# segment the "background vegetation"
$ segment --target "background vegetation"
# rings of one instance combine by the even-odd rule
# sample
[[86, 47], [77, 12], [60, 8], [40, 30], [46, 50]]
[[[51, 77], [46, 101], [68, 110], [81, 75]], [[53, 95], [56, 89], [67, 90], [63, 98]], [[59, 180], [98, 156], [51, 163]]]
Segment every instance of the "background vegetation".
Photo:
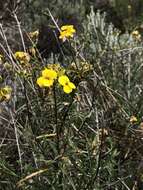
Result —
[[[143, 110], [142, 100], [143, 90], [143, 72], [142, 68], [143, 64], [142, 14], [143, 4], [142, 0], [131, 1], [127, 0], [121, 0], [111, 1], [103, 6], [98, 13], [95, 1], [80, 0], [78, 1], [72, 0], [68, 1], [56, 0], [47, 1], [39, 0], [27, 0], [23, 1], [7, 1], [3, 2], [0, 10], [0, 73], [0, 168], [0, 190], [6, 190], [25, 189], [32, 190], [56, 190], [60, 189], [67, 190], [93, 190], [143, 190], [143, 178], [142, 174], [143, 166], [143, 149], [142, 145], [143, 135], [143, 126], [142, 122]], [[40, 39], [31, 37], [28, 33], [42, 28], [43, 24], [50, 27], [56, 28], [55, 23], [57, 23], [61, 26], [64, 18], [71, 20], [71, 17], [78, 18], [78, 23], [75, 22], [76, 34], [72, 39], [60, 44], [63, 51], [62, 57], [60, 52], [54, 51], [53, 41], [50, 42], [46, 33], [38, 33], [49, 42], [49, 49], [51, 50], [46, 58], [40, 56], [37, 44]], [[64, 93], [60, 85], [56, 81], [53, 87], [49, 88], [41, 88], [37, 85], [36, 81], [45, 67], [53, 67], [53, 65], [60, 68], [60, 71], [64, 71], [69, 78], [76, 86], [76, 90], [69, 94]], [[123, 32], [114, 27], [115, 23], [111, 18], [111, 25], [108, 15], [110, 15], [108, 10], [112, 8], [122, 21], [126, 31]], [[30, 59], [29, 63], [22, 62], [14, 56], [16, 51], [24, 51], [29, 53]], [[105, 9], [106, 13], [102, 13]]]

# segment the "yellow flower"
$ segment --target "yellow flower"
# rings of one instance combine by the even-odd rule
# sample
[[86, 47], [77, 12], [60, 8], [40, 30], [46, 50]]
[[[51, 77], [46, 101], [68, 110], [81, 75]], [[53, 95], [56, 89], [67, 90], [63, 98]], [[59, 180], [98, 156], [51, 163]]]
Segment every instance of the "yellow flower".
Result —
[[75, 89], [76, 88], [74, 84], [75, 83], [70, 82], [69, 78], [65, 75], [61, 76], [60, 76], [58, 80], [58, 81], [63, 87], [64, 92], [68, 94], [72, 92], [74, 88]]
[[53, 85], [54, 81], [57, 77], [57, 75], [56, 71], [55, 71], [51, 69], [47, 69], [47, 68], [42, 71], [42, 76], [37, 79], [37, 84], [41, 87], [49, 87]]
[[135, 36], [139, 35], [139, 31], [137, 30], [136, 30], [132, 32], [132, 35]]
[[138, 121], [136, 117], [135, 116], [131, 116], [130, 119], [130, 123], [132, 124], [137, 122]]
[[141, 35], [138, 30], [136, 30], [131, 33], [133, 38], [137, 39], [138, 40], [142, 39], [141, 38]]
[[15, 53], [14, 56], [19, 62], [20, 60], [20, 63], [24, 63], [25, 64], [29, 62], [30, 60], [30, 55], [28, 53], [20, 51], [19, 51]]
[[65, 25], [61, 27], [60, 36], [58, 37], [64, 41], [67, 39], [65, 38], [68, 38], [73, 37], [73, 36], [76, 31], [77, 30], [75, 30], [73, 25]]
[[12, 90], [10, 86], [6, 86], [0, 89], [0, 101], [9, 100], [11, 96], [11, 92]]
[[37, 30], [33, 32], [30, 32], [29, 34], [30, 38], [37, 38], [39, 34], [39, 31]]

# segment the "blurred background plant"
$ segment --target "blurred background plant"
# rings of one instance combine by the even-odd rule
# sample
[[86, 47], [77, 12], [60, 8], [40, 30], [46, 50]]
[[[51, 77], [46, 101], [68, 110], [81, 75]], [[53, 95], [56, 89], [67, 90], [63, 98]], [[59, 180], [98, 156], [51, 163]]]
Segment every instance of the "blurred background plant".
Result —
[[[97, 0], [65, 1], [60, 0], [50, 1], [33, 1], [29, 0], [21, 1], [7, 1], [2, 3], [0, 15], [1, 22], [0, 27], [0, 115], [0, 189], [5, 190], [24, 189], [39, 190], [50, 189], [55, 190], [62, 189], [66, 190], [71, 189], [96, 190], [129, 189], [134, 190], [143, 189], [143, 178], [142, 174], [143, 164], [142, 156], [143, 152], [142, 144], [143, 136], [143, 107], [142, 103], [143, 85], [142, 78], [143, 74], [142, 67], [143, 57], [142, 24], [142, 1], [138, 0], [114, 1]], [[61, 26], [71, 24], [75, 29], [72, 38], [59, 39]], [[41, 75], [42, 81], [35, 83]]]

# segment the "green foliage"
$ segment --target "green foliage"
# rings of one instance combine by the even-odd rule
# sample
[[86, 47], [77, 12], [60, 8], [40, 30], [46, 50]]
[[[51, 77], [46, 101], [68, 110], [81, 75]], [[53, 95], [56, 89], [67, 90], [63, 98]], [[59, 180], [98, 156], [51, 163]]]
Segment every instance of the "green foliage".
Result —
[[[2, 77], [1, 86], [9, 85], [12, 89], [11, 99], [2, 101], [0, 107], [1, 118], [0, 125], [1, 130], [0, 135], [0, 188], [3, 190], [25, 189], [30, 190], [44, 190], [48, 189], [55, 190], [75, 190], [79, 189], [83, 190], [142, 189], [142, 121], [143, 109], [142, 105], [143, 79], [142, 66], [143, 58], [142, 37], [126, 33], [127, 34], [120, 35], [118, 30], [105, 23], [105, 14], [95, 13], [92, 8], [90, 14], [83, 18], [83, 32], [69, 40], [70, 46], [76, 53], [69, 56], [65, 55], [61, 63], [56, 55], [52, 55], [46, 59], [41, 59], [37, 51], [34, 55], [30, 55], [30, 62], [26, 63], [16, 58], [7, 43], [6, 38], [2, 35], [4, 43], [9, 47], [3, 49], [6, 53], [0, 63], [0, 71], [2, 71]], [[55, 63], [60, 64], [65, 73], [76, 86], [76, 90], [69, 94], [65, 93], [56, 79], [50, 88], [41, 88], [37, 85], [36, 81], [45, 67], [53, 66]], [[28, 12], [28, 18], [34, 21], [34, 28], [37, 23], [43, 6], [47, 7], [47, 1], [26, 1], [27, 5], [36, 12], [33, 19]], [[53, 12], [55, 2], [58, 6], [52, 15], [56, 17], [59, 6], [63, 11], [65, 5], [61, 4], [61, 1], [49, 1], [50, 7]], [[132, 115], [137, 116], [137, 121], [133, 122], [129, 120]], [[53, 20], [50, 16], [48, 19]]]

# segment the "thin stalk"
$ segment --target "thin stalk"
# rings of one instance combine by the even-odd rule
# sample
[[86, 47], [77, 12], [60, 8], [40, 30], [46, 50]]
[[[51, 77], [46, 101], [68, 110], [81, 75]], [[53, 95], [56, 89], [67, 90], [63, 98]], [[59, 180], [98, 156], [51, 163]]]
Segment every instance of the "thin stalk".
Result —
[[58, 125], [58, 119], [57, 106], [56, 90], [54, 86], [53, 88], [53, 92], [54, 104], [54, 109], [55, 119], [56, 133], [57, 149], [58, 154], [60, 154], [60, 150], [59, 143], [60, 133]]
[[27, 108], [26, 112], [27, 110], [27, 114], [30, 126], [32, 127], [31, 118], [31, 112], [32, 114], [31, 109], [29, 105], [29, 101], [27, 93], [26, 85], [26, 81], [24, 77], [24, 84], [23, 82], [24, 88], [24, 94], [26, 105], [26, 110]]
[[97, 167], [95, 173], [94, 173], [92, 178], [89, 182], [86, 187], [87, 190], [87, 188], [90, 189], [88, 190], [93, 189], [95, 182], [98, 177], [101, 164], [102, 155], [102, 151], [104, 142], [104, 129], [102, 126], [101, 135], [101, 141], [99, 149], [99, 153]]
[[14, 17], [17, 23], [18, 28], [21, 39], [21, 40], [23, 47], [25, 53], [26, 51], [26, 49], [23, 35], [21, 28], [21, 26], [16, 14], [14, 12]]
[[10, 111], [12, 121], [14, 128], [15, 135], [17, 147], [19, 158], [19, 160], [21, 172], [22, 175], [23, 169], [22, 160], [22, 156], [20, 155], [22, 155], [19, 142], [19, 138], [18, 131], [15, 121], [13, 114], [13, 113], [14, 112]]

